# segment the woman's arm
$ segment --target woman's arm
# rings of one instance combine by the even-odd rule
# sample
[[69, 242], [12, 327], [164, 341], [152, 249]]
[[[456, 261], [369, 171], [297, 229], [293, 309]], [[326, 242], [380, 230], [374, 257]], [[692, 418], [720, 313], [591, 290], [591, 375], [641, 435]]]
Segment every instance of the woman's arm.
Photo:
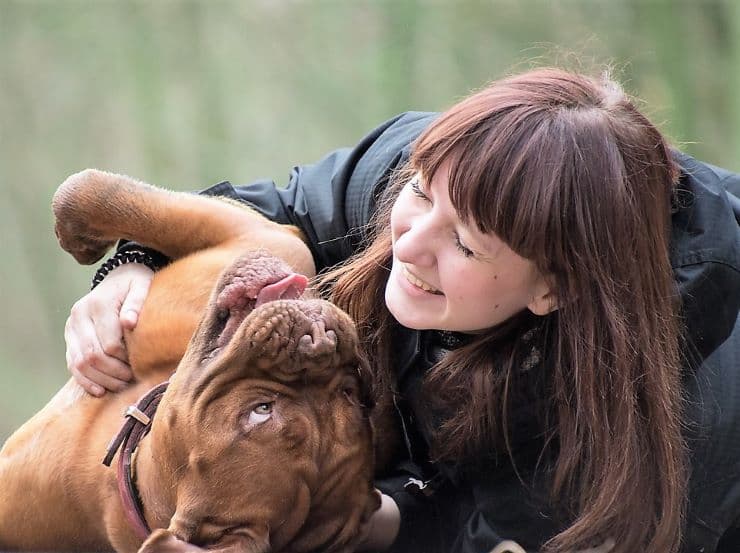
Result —
[[390, 547], [395, 540], [399, 530], [400, 522], [400, 513], [398, 507], [393, 499], [389, 495], [381, 494], [381, 507], [372, 515], [369, 525], [368, 532], [365, 538], [356, 551], [384, 551]]

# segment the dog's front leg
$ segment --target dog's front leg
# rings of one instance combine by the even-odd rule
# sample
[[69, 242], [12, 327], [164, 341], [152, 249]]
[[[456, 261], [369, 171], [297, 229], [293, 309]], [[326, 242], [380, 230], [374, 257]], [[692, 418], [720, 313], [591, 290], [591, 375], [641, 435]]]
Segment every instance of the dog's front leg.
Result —
[[274, 223], [241, 203], [193, 194], [173, 192], [152, 186], [126, 176], [90, 169], [69, 176], [53, 196], [52, 207], [56, 220], [55, 231], [62, 247], [83, 264], [91, 264], [100, 259], [116, 240], [123, 238], [154, 248], [174, 260], [195, 252], [228, 243], [244, 242], [252, 249], [263, 247], [275, 255], [290, 260], [301, 260], [293, 266], [303, 274], [314, 273], [313, 259], [297, 228]]

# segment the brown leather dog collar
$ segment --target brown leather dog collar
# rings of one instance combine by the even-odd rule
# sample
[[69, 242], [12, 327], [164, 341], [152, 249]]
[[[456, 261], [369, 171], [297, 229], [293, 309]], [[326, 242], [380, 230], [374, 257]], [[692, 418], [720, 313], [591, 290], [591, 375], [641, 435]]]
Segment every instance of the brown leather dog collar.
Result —
[[133, 470], [133, 455], [140, 441], [150, 431], [152, 418], [169, 383], [167, 380], [153, 388], [138, 401], [136, 405], [129, 406], [124, 415], [125, 421], [120, 430], [107, 447], [107, 453], [103, 461], [106, 466], [110, 466], [112, 460], [119, 448], [120, 452], [117, 468], [117, 481], [119, 494], [125, 515], [134, 532], [138, 538], [145, 540], [151, 532], [144, 516], [143, 510], [134, 479]]

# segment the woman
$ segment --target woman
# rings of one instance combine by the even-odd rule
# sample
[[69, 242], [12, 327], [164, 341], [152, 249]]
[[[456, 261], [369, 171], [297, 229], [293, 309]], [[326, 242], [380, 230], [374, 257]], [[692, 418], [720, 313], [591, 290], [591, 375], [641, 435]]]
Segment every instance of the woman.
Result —
[[[488, 551], [510, 538], [528, 550], [571, 551], [614, 542], [613, 552], [718, 550], [736, 543], [740, 506], [734, 468], [740, 461], [734, 434], [721, 434], [728, 447], [722, 460], [695, 452], [705, 430], [729, 428], [710, 422], [710, 408], [694, 409], [696, 394], [716, 391], [692, 374], [733, 331], [740, 301], [738, 229], [724, 188], [738, 185], [740, 177], [671, 152], [663, 137], [612, 82], [543, 68], [493, 83], [440, 115], [407, 113], [376, 129], [354, 149], [336, 151], [315, 165], [296, 168], [286, 190], [265, 181], [237, 188], [223, 182], [205, 192], [247, 200], [273, 220], [297, 224], [307, 233], [318, 268], [331, 268], [321, 279], [334, 301], [353, 315], [376, 368], [379, 401], [396, 409], [404, 441], [388, 475], [377, 482], [385, 500], [373, 526], [373, 546], [400, 551]], [[133, 327], [153, 272], [145, 266], [129, 263], [117, 269], [74, 307], [66, 329], [69, 368], [91, 393], [120, 389], [130, 377], [120, 327]], [[713, 356], [713, 374], [726, 374], [736, 358], [738, 333]], [[726, 480], [719, 491], [697, 476], [699, 469]]]

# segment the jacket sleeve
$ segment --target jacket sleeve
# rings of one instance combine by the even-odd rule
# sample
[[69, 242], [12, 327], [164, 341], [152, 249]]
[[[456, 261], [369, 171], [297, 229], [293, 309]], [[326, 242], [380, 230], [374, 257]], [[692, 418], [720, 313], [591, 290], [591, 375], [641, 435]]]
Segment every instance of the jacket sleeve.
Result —
[[443, 542], [443, 535], [437, 535], [441, 528], [435, 528], [433, 532], [430, 527], [439, 517], [438, 509], [434, 503], [423, 497], [422, 493], [410, 491], [407, 487], [410, 481], [422, 482], [421, 469], [409, 461], [405, 461], [397, 466], [386, 476], [375, 481], [376, 487], [383, 493], [391, 497], [397, 505], [400, 515], [400, 523], [399, 532], [391, 548], [388, 553], [406, 553], [416, 551], [424, 551], [428, 553], [434, 553], [437, 546]]
[[[456, 553], [477, 553], [491, 550], [502, 542], [510, 540], [518, 544], [527, 551], [538, 551], [546, 541], [561, 530], [555, 521], [551, 507], [547, 501], [546, 484], [542, 481], [525, 483], [526, 479], [516, 474], [512, 466], [505, 466], [497, 470], [480, 471], [472, 485], [469, 499], [470, 509], [466, 515], [461, 516], [461, 522], [450, 550]], [[463, 498], [461, 505], [466, 503]]]
[[[398, 488], [398, 482], [388, 482], [390, 495], [397, 501], [401, 515], [401, 525], [398, 536], [389, 553], [479, 553], [491, 550], [504, 541], [513, 541], [528, 551], [537, 551], [545, 541], [560, 531], [548, 501], [544, 477], [518, 473], [507, 460], [497, 462], [491, 461], [475, 468], [469, 468], [461, 472], [456, 466], [452, 468], [454, 475], [451, 480], [441, 482], [428, 498]], [[387, 493], [383, 486], [378, 486]]]
[[365, 230], [378, 198], [384, 189], [393, 171], [401, 166], [408, 159], [413, 141], [436, 115], [432, 113], [409, 112], [389, 120], [368, 134], [355, 147], [336, 150], [314, 164], [298, 166], [292, 170], [287, 185], [283, 189], [270, 180], [261, 180], [248, 185], [234, 186], [227, 182], [220, 183], [204, 191], [207, 195], [221, 195], [244, 201], [272, 220], [282, 223], [295, 225], [302, 229], [308, 239], [318, 270], [331, 266], [349, 257], [358, 247], [365, 236]]

